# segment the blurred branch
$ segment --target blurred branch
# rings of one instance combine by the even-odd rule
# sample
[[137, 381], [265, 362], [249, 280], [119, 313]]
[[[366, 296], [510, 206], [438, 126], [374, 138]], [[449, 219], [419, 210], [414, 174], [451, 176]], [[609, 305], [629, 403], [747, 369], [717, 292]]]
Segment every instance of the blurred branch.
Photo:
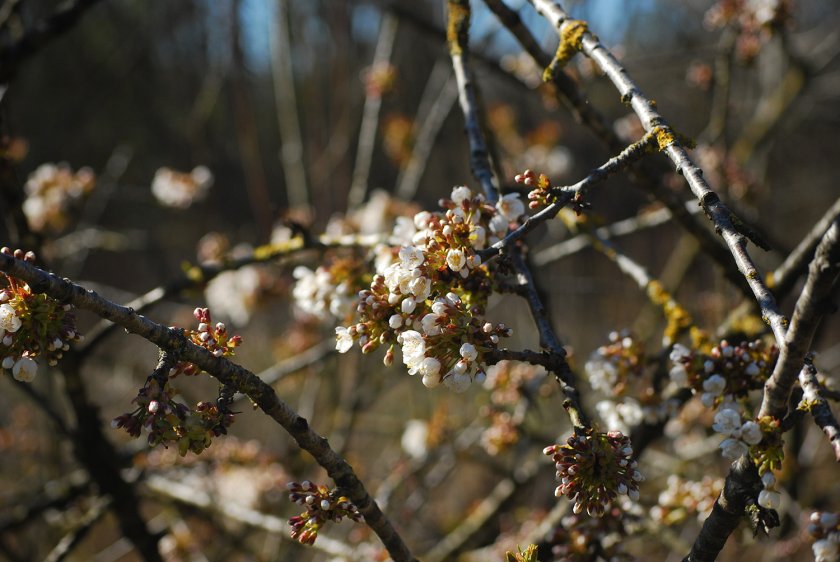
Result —
[[242, 24], [239, 14], [242, 0], [232, 0], [231, 5], [231, 44], [233, 67], [231, 78], [233, 111], [237, 142], [254, 224], [258, 239], [267, 240], [271, 231], [273, 219], [273, 210], [261, 155], [258, 134], [253, 106], [249, 94], [242, 42]]
[[0, 82], [6, 82], [12, 77], [18, 64], [27, 58], [35, 54], [50, 42], [73, 28], [87, 11], [101, 0], [69, 0], [60, 6], [48, 17], [38, 21], [20, 38], [16, 41], [0, 48]]
[[[667, 208], [661, 208], [653, 211], [647, 212], [595, 229], [592, 234], [600, 239], [611, 239], [626, 236], [667, 223], [672, 220], [672, 215]], [[568, 257], [592, 245], [592, 237], [588, 234], [579, 234], [533, 253], [532, 258], [535, 265], [540, 266]], [[699, 208], [693, 204], [686, 207], [690, 212], [699, 213]]]
[[491, 519], [496, 516], [506, 503], [524, 486], [528, 484], [536, 477], [539, 467], [539, 463], [535, 461], [515, 471], [514, 477], [505, 478], [498, 482], [486, 496], [461, 522], [454, 530], [450, 532], [421, 558], [426, 562], [441, 562], [452, 559], [465, 545], [472, 537], [488, 524]]
[[[429, 104], [428, 111], [423, 111], [426, 99], [432, 97], [433, 79], [435, 71], [426, 85], [415, 122], [415, 127], [419, 124], [409, 161], [400, 171], [396, 184], [395, 195], [400, 198], [408, 200], [414, 197], [416, 193], [423, 174], [426, 170], [429, 158], [437, 137], [458, 96], [457, 84], [453, 77], [447, 76], [434, 99]], [[441, 67], [449, 71], [449, 64]], [[436, 63], [435, 70], [440, 67]]]
[[[140, 506], [133, 485], [124, 479], [121, 473], [124, 464], [118, 453], [103, 433], [98, 408], [89, 401], [84, 381], [79, 371], [80, 367], [79, 354], [70, 351], [64, 356], [62, 372], [65, 390], [76, 419], [76, 426], [72, 434], [74, 454], [78, 460], [86, 469], [102, 493], [110, 497], [112, 509], [123, 534], [134, 546], [145, 562], [164, 562], [157, 547], [159, 536], [150, 532], [140, 512]], [[29, 268], [42, 276], [46, 274], [40, 270]]]
[[794, 287], [801, 274], [805, 271], [814, 254], [814, 250], [821, 239], [830, 226], [840, 215], [840, 199], [838, 199], [814, 225], [797, 246], [774, 271], [767, 276], [767, 282], [780, 300], [784, 299]]
[[51, 509], [63, 509], [76, 499], [90, 490], [91, 483], [85, 470], [75, 470], [55, 480], [47, 482], [30, 498], [9, 502], [10, 507], [0, 513], [0, 534], [11, 532], [27, 524]]
[[801, 294], [797, 301], [791, 321], [784, 338], [779, 344], [780, 354], [772, 374], [766, 383], [764, 389], [764, 397], [757, 417], [770, 416], [781, 420], [787, 412], [791, 391], [808, 353], [816, 330], [824, 314], [837, 307], [830, 304], [830, 297], [840, 273], [840, 218], [835, 218], [816, 250], [815, 255], [809, 266], [809, 274]]
[[107, 507], [111, 503], [108, 499], [97, 498], [94, 502], [90, 509], [77, 520], [73, 529], [62, 538], [44, 559], [44, 562], [60, 562], [65, 559], [71, 554], [73, 549], [80, 543], [93, 527], [107, 511]]
[[309, 204], [309, 191], [304, 160], [304, 152], [298, 105], [295, 90], [295, 80], [293, 68], [294, 58], [290, 38], [290, 0], [277, 0], [276, 5], [277, 12], [271, 19], [272, 23], [270, 36], [271, 42], [271, 68], [277, 111], [278, 123], [281, 139], [281, 156], [289, 208], [306, 208]]
[[816, 376], [817, 372], [811, 360], [806, 359], [805, 364], [799, 374], [798, 379], [804, 393], [804, 399], [807, 403], [806, 407], [810, 412], [815, 422], [825, 434], [834, 453], [836, 462], [840, 462], [840, 426], [827, 401], [821, 396], [822, 392]]
[[[250, 526], [281, 537], [286, 540], [292, 541], [290, 534], [291, 528], [285, 520], [279, 517], [251, 509], [232, 501], [218, 501], [212, 495], [193, 486], [185, 484], [157, 475], [153, 475], [146, 478], [144, 483], [146, 488], [155, 495], [170, 499], [176, 502], [220, 515], [227, 519]], [[363, 560], [362, 556], [346, 544], [319, 533], [317, 541], [310, 547], [342, 559]]]
[[[34, 292], [42, 293], [117, 323], [131, 333], [137, 334], [166, 351], [177, 353], [181, 360], [193, 363], [232, 389], [245, 394], [293, 437], [300, 447], [310, 453], [361, 512], [367, 524], [380, 538], [396, 562], [415, 560], [394, 527], [371, 498], [350, 465], [332, 450], [328, 442], [309, 427], [309, 423], [278, 397], [274, 390], [253, 373], [188, 341], [180, 330], [169, 328], [151, 321], [130, 308], [115, 304], [84, 288], [4, 254], [0, 256], [0, 270], [27, 282]], [[90, 432], [89, 422], [96, 419], [93, 406], [88, 406], [88, 411], [79, 412], [80, 406], [74, 406], [78, 415], [84, 414], [88, 423], [79, 425]], [[87, 467], [98, 481], [97, 467]], [[124, 496], [113, 494], [115, 502]], [[98, 458], [83, 453], [82, 458]], [[100, 435], [98, 422], [93, 429]], [[79, 400], [74, 400], [74, 405], [83, 403]], [[128, 537], [129, 529], [123, 529]]]
[[[378, 85], [373, 85], [368, 82], [357, 149], [356, 157], [351, 186], [348, 194], [347, 209], [354, 209], [364, 202], [368, 189], [369, 177], [378, 126], [383, 93]], [[389, 12], [382, 16], [378, 38], [372, 63], [368, 70], [372, 74], [389, 65], [398, 26], [398, 18]], [[368, 80], [375, 79], [371, 75]]]
[[[774, 297], [761, 279], [756, 266], [746, 247], [748, 239], [763, 248], [765, 244], [737, 217], [724, 204], [702, 176], [702, 171], [690, 158], [685, 150], [679, 143], [664, 118], [656, 111], [654, 103], [643, 95], [637, 84], [631, 79], [617, 60], [600, 42], [593, 34], [585, 30], [581, 34], [581, 49], [607, 75], [621, 95], [622, 100], [632, 106], [646, 131], [650, 132], [657, 128], [667, 133], [669, 137], [662, 150], [671, 160], [685, 179], [718, 233], [722, 236], [740, 272], [746, 279], [761, 309], [762, 315], [766, 319], [779, 343], [783, 341], [787, 322], [778, 307]], [[569, 25], [571, 21], [566, 11], [555, 0], [529, 0], [542, 15], [552, 23], [561, 37], [564, 25]]]

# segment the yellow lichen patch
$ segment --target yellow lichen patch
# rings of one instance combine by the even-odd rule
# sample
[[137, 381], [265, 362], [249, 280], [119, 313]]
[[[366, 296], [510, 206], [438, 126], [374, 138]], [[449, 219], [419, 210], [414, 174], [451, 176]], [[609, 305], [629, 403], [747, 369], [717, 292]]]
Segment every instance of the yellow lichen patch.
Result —
[[554, 57], [543, 73], [543, 81], [548, 82], [552, 81], [556, 71], [566, 65], [573, 56], [582, 49], [582, 42], [584, 34], [588, 31], [588, 25], [585, 21], [579, 20], [567, 20], [561, 28], [561, 33], [560, 42]]
[[693, 325], [690, 313], [676, 302], [668, 291], [657, 281], [651, 281], [647, 287], [647, 292], [648, 296], [653, 303], [661, 307], [666, 318], [667, 323], [663, 335], [663, 339], [667, 340], [669, 343], [677, 340], [680, 334]]
[[254, 258], [258, 261], [264, 261], [291, 251], [299, 249], [303, 247], [303, 238], [297, 237], [287, 241], [259, 246], [254, 249]]
[[673, 144], [683, 145], [688, 148], [694, 148], [696, 143], [690, 138], [680, 134], [672, 129], [671, 127], [659, 125], [653, 128], [650, 132], [656, 137], [660, 152], [664, 150], [669, 146]]
[[466, 44], [468, 30], [469, 26], [470, 12], [469, 3], [455, 0], [449, 0], [448, 4], [447, 42], [449, 46], [450, 54], [454, 56], [462, 54], [463, 49], [462, 44]]

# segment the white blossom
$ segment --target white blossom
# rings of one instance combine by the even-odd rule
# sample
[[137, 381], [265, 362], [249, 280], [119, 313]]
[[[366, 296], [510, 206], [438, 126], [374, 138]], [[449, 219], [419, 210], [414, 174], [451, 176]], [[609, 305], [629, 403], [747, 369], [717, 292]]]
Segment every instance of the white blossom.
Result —
[[459, 353], [464, 360], [468, 362], [472, 362], [476, 360], [477, 356], [477, 351], [474, 345], [470, 343], [464, 343], [460, 348]]
[[16, 310], [8, 303], [0, 305], [0, 327], [7, 332], [14, 332], [18, 331], [22, 324], [21, 320], [17, 315]]
[[15, 379], [22, 382], [32, 382], [37, 374], [38, 364], [31, 357], [21, 357], [14, 365], [12, 369], [12, 374]]
[[716, 413], [714, 420], [713, 429], [717, 432], [731, 437], [735, 431], [741, 428], [741, 414], [735, 410], [726, 408], [728, 409], [722, 409]]
[[438, 321], [441, 316], [437, 314], [433, 313], [429, 313], [424, 316], [421, 321], [422, 327], [424, 333], [430, 336], [439, 335], [442, 331], [442, 327]]
[[335, 327], [336, 337], [336, 350], [341, 353], [345, 353], [351, 349], [353, 345], [353, 340], [352, 336], [347, 328], [343, 327]]
[[840, 557], [840, 546], [835, 542], [829, 539], [822, 539], [814, 542], [812, 546], [812, 550], [815, 558], [815, 562], [837, 562]]
[[468, 187], [464, 186], [457, 186], [452, 189], [451, 197], [452, 201], [457, 205], [461, 204], [472, 197], [472, 192]]
[[703, 389], [708, 393], [717, 396], [722, 394], [726, 385], [726, 379], [718, 374], [714, 374], [702, 382]]
[[457, 248], [453, 248], [448, 250], [446, 257], [446, 262], [449, 268], [454, 272], [460, 272], [466, 265], [466, 258], [463, 250]]
[[753, 421], [748, 421], [741, 426], [741, 438], [749, 445], [755, 445], [761, 442], [763, 436], [759, 424]]
[[425, 262], [425, 256], [422, 250], [414, 246], [403, 246], [399, 251], [398, 255], [403, 267], [409, 270], [417, 268]]
[[774, 491], [765, 489], [760, 492], [758, 498], [758, 504], [767, 509], [777, 509], [781, 502], [781, 496], [779, 492]]
[[511, 193], [501, 197], [496, 204], [496, 208], [500, 215], [504, 217], [508, 222], [517, 220], [521, 215], [525, 214], [525, 207], [518, 193]]
[[444, 380], [444, 384], [453, 391], [457, 393], [461, 393], [467, 390], [472, 382], [469, 374], [462, 372], [454, 372], [454, 369]]
[[748, 452], [748, 447], [744, 442], [739, 439], [733, 438], [727, 438], [720, 443], [720, 448], [724, 457], [731, 460], [736, 460]]

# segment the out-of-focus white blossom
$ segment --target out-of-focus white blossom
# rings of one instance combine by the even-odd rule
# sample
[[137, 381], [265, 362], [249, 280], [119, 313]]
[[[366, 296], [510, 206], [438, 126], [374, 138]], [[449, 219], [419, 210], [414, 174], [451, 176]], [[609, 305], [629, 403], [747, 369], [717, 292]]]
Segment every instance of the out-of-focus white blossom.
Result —
[[156, 172], [151, 185], [152, 194], [158, 202], [167, 207], [185, 209], [191, 206], [194, 202], [203, 200], [213, 183], [214, 179], [213, 175], [206, 166], [198, 166], [188, 173], [179, 172], [166, 167], [159, 168]]
[[204, 289], [208, 307], [213, 310], [215, 315], [228, 318], [238, 326], [243, 326], [248, 323], [257, 304], [261, 285], [261, 278], [259, 269], [254, 266], [246, 266], [236, 270], [225, 271], [213, 278]]

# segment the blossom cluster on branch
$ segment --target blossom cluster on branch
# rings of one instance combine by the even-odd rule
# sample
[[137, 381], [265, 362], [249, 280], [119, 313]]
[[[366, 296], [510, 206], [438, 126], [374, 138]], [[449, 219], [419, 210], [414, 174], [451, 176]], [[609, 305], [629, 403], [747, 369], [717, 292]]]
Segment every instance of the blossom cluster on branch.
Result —
[[[4, 273], [0, 278], [0, 366], [11, 373], [16, 380], [30, 383], [35, 377], [39, 368], [38, 358], [54, 367], [73, 342], [80, 341], [83, 337], [77, 333], [72, 307], [43, 294], [34, 292], [26, 282]], [[0, 252], [31, 263], [36, 261], [35, 253], [14, 250], [4, 247]]]

